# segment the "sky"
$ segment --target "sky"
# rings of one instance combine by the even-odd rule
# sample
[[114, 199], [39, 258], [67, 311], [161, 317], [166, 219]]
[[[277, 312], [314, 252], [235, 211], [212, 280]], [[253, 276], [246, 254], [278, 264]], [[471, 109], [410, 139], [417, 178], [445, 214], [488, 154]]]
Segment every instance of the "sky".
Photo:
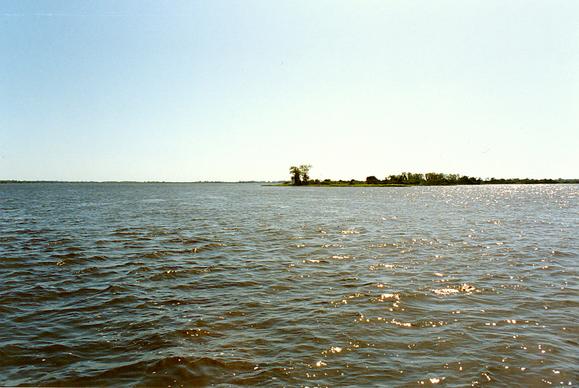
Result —
[[371, 174], [380, 178], [403, 171], [457, 173], [481, 177], [579, 178], [579, 1], [573, 0], [313, 0], [174, 0], [22, 1], [0, 0], [0, 179], [41, 180], [233, 181], [289, 179], [289, 166], [310, 163], [312, 178], [363, 179]]

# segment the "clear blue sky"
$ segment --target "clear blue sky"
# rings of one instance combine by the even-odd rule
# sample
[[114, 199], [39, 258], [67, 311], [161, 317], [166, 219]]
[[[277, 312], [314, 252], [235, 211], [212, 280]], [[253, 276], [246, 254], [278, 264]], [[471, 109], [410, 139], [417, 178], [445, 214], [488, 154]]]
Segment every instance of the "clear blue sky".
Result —
[[0, 5], [0, 179], [113, 180], [266, 180], [287, 179], [289, 165], [311, 163], [313, 178], [364, 178], [368, 175], [382, 176], [403, 171], [460, 173], [484, 177], [579, 177], [579, 1], [573, 0], [439, 0], [327, 0], [279, 1], [263, 0], [147, 1], [143, 0], [47, 1], [1, 0]]

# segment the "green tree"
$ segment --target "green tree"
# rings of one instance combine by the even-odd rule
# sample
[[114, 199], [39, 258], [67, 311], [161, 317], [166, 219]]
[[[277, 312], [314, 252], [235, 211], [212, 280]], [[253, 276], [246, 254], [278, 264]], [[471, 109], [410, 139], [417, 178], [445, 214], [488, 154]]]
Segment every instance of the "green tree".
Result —
[[299, 169], [301, 172], [302, 184], [307, 185], [309, 184], [309, 172], [312, 166], [310, 165], [301, 165], [300, 164]]
[[289, 172], [290, 170], [292, 184], [298, 186], [302, 184], [301, 178], [300, 178], [302, 174], [302, 170], [299, 168], [301, 167], [291, 166]]

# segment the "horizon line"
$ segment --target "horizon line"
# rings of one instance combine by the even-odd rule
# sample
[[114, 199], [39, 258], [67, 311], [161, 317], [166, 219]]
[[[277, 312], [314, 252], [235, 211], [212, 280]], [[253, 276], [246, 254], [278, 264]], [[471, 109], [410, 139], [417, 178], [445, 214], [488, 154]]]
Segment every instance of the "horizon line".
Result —
[[[16, 184], [35, 183], [84, 183], [107, 184], [122, 183], [126, 184], [130, 183], [139, 184], [221, 184], [239, 184], [262, 183], [279, 183], [290, 182], [290, 179], [280, 180], [239, 180], [235, 181], [217, 180], [178, 181], [150, 180], [49, 180], [39, 179], [41, 180], [0, 179], [0, 184], [8, 184], [12, 183]], [[579, 178], [502, 178], [489, 177], [485, 178], [477, 178], [483, 181], [487, 181], [492, 179], [497, 180], [528, 180], [535, 181], [548, 180], [557, 181], [563, 183], [579, 183]], [[350, 179], [331, 179], [331, 181], [342, 181], [346, 182], [351, 180], [358, 181], [364, 181], [366, 180]]]
[[248, 180], [228, 181], [220, 180], [176, 181], [152, 180], [76, 180], [30, 180], [8, 179], [0, 179], [0, 184], [13, 183], [169, 183], [173, 184], [186, 183], [225, 183], [229, 184], [242, 183], [275, 183], [284, 182], [288, 180]]

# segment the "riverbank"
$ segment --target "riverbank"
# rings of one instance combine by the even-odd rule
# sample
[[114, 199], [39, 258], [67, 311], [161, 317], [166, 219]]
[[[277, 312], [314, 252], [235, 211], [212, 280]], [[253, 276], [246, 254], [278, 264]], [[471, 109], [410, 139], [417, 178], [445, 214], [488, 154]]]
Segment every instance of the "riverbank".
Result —
[[565, 184], [579, 184], [579, 180], [560, 180], [562, 181], [544, 182], [539, 181], [527, 182], [514, 182], [510, 181], [502, 182], [496, 182], [483, 181], [479, 183], [472, 184], [468, 183], [457, 183], [435, 184], [422, 183], [414, 184], [416, 183], [409, 184], [379, 183], [375, 184], [358, 181], [354, 183], [346, 182], [316, 183], [312, 183], [305, 185], [295, 185], [289, 182], [272, 184], [264, 184], [261, 186], [292, 187], [403, 187], [426, 186], [473, 186], [496, 185], [535, 185], [558, 184], [558, 185]]

